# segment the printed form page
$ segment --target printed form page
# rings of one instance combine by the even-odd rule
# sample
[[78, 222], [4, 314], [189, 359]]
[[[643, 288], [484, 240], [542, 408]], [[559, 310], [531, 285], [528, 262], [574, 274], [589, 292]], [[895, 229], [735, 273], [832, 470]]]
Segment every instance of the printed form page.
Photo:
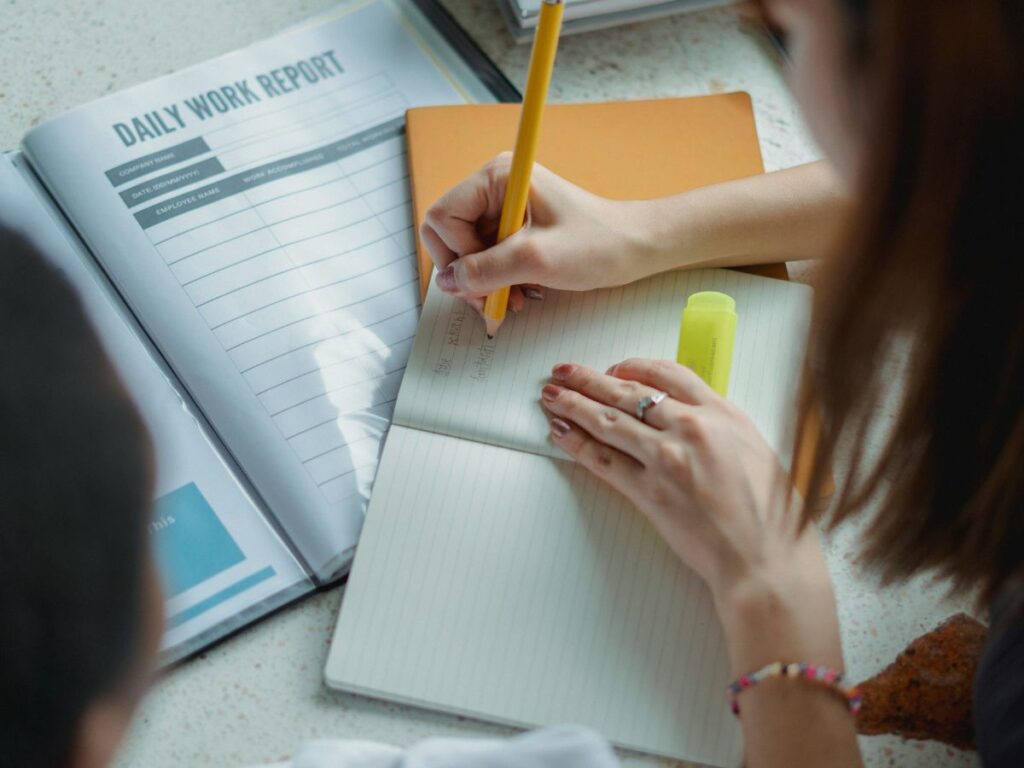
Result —
[[88, 104], [31, 132], [24, 143], [31, 160], [307, 560], [320, 577], [331, 577], [347, 564], [358, 536], [379, 454], [418, 323], [417, 271], [405, 155], [404, 110], [415, 105], [465, 102], [464, 93], [392, 4], [378, 0], [217, 60]]
[[130, 316], [84, 249], [61, 232], [62, 222], [26, 181], [24, 161], [0, 156], [0, 210], [7, 222], [23, 230], [74, 285], [105, 348], [141, 412], [155, 443], [157, 462], [155, 498], [148, 527], [164, 588], [166, 622], [162, 648], [163, 660], [169, 663], [311, 589], [312, 583], [203, 432], [130, 320]]

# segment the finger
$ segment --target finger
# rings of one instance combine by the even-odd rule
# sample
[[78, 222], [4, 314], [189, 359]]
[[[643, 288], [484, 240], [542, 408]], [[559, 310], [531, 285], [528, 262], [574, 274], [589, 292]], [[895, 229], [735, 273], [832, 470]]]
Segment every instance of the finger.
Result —
[[457, 256], [444, 242], [426, 221], [420, 227], [419, 232], [421, 240], [436, 268], [440, 271], [445, 269]]
[[553, 414], [577, 425], [598, 441], [617, 449], [643, 464], [650, 463], [655, 442], [658, 432], [653, 428], [624, 413], [616, 407], [595, 401], [573, 390], [554, 384], [545, 384], [541, 391], [542, 402], [545, 408]]
[[626, 360], [609, 368], [608, 374], [621, 379], [640, 382], [666, 392], [673, 398], [681, 402], [695, 405], [705, 403], [719, 396], [706, 383], [690, 369], [672, 361], [633, 358]]
[[499, 216], [511, 160], [503, 154], [488, 163], [484, 167], [444, 193], [427, 211], [425, 220], [452, 251], [459, 255], [476, 252], [483, 249], [484, 245], [479, 236], [479, 224], [482, 219], [492, 219]]
[[501, 287], [541, 281], [544, 274], [544, 257], [536, 242], [536, 237], [528, 230], [520, 230], [503, 241], [483, 251], [462, 256], [449, 264], [438, 276], [438, 283], [443, 286], [450, 286], [447, 290], [469, 295], [484, 295]]
[[[479, 305], [482, 309], [484, 297], [458, 292], [450, 280], [450, 272], [439, 272], [435, 277], [435, 282], [441, 290], [460, 297], [475, 306]], [[522, 290], [519, 286], [511, 286], [508, 301], [508, 309], [517, 314], [525, 307], [525, 299]]]
[[545, 291], [544, 287], [538, 284], [526, 284], [520, 287], [526, 299], [537, 301], [542, 301], [545, 297]]
[[525, 305], [525, 299], [522, 288], [518, 286], [512, 286], [510, 289], [508, 304], [509, 309], [515, 313], [521, 312]]
[[[613, 407], [636, 419], [637, 405], [642, 398], [655, 396], [660, 390], [637, 381], [625, 380], [599, 372], [586, 366], [567, 363], [560, 363], [552, 368], [552, 378], [556, 383], [581, 393], [591, 399]], [[666, 429], [670, 425], [672, 412], [678, 409], [680, 404], [669, 397], [647, 408], [642, 422], [658, 429]]]
[[466, 220], [451, 216], [443, 207], [446, 201], [442, 199], [427, 211], [424, 223], [430, 226], [449, 249], [457, 255], [477, 252], [487, 247], [480, 236], [478, 228], [479, 219]]
[[624, 495], [634, 499], [637, 489], [643, 485], [643, 466], [633, 458], [610, 446], [598, 441], [581, 429], [560, 418], [552, 418], [550, 433], [552, 441], [580, 464]]

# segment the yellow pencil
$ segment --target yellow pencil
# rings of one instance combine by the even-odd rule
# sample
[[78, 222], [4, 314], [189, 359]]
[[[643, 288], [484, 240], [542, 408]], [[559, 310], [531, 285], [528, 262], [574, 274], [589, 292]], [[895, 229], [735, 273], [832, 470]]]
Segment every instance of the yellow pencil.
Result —
[[[507, 182], [497, 237], [498, 243], [523, 227], [529, 193], [531, 172], [536, 153], [543, 110], [554, 64], [564, 7], [563, 0], [543, 0], [530, 59], [527, 81], [510, 172]], [[505, 286], [487, 295], [484, 308], [484, 313], [488, 337], [493, 337], [505, 318], [509, 296], [509, 287]]]

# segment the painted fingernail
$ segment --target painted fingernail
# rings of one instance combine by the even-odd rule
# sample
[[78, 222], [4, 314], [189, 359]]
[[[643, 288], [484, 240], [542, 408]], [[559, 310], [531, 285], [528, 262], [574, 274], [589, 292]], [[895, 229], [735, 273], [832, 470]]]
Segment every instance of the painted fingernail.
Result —
[[547, 384], [542, 388], [541, 393], [542, 399], [549, 402], [554, 401], [562, 391], [560, 387], [551, 384]]
[[522, 290], [524, 296], [528, 299], [540, 301], [544, 299], [544, 293], [538, 289], [530, 287], [523, 287]]
[[569, 378], [577, 367], [572, 364], [563, 363], [555, 366], [552, 370], [552, 377], [557, 380], [565, 380]]
[[441, 290], [448, 292], [453, 292], [457, 290], [457, 286], [454, 274], [454, 267], [450, 265], [436, 274], [436, 283]]
[[565, 437], [570, 432], [571, 428], [569, 424], [561, 419], [555, 418], [550, 421], [550, 426], [552, 435], [559, 438]]

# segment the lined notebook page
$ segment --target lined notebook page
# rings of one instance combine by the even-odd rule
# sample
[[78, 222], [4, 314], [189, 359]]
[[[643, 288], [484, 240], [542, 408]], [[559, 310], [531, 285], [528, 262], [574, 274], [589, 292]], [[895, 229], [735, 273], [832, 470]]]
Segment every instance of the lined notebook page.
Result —
[[591, 725], [622, 746], [713, 765], [737, 765], [740, 753], [739, 729], [723, 700], [728, 671], [723, 641], [709, 594], [697, 578], [682, 567], [642, 516], [600, 482], [568, 462], [396, 426], [390, 432], [326, 670], [331, 686], [478, 717], [529, 726], [568, 722]]
[[395, 423], [482, 442], [563, 458], [548, 438], [547, 420], [538, 405], [540, 387], [549, 377], [552, 366], [560, 362], [580, 362], [601, 370], [628, 357], [675, 358], [680, 316], [689, 294], [705, 290], [722, 290], [735, 298], [739, 317], [729, 397], [753, 419], [771, 445], [787, 460], [792, 413], [812, 291], [806, 286], [729, 270], [710, 269], [667, 273], [620, 288], [584, 293], [551, 291], [543, 302], [528, 302], [523, 314], [509, 316], [494, 341], [487, 340], [482, 321], [466, 305], [431, 286], [396, 407]]

